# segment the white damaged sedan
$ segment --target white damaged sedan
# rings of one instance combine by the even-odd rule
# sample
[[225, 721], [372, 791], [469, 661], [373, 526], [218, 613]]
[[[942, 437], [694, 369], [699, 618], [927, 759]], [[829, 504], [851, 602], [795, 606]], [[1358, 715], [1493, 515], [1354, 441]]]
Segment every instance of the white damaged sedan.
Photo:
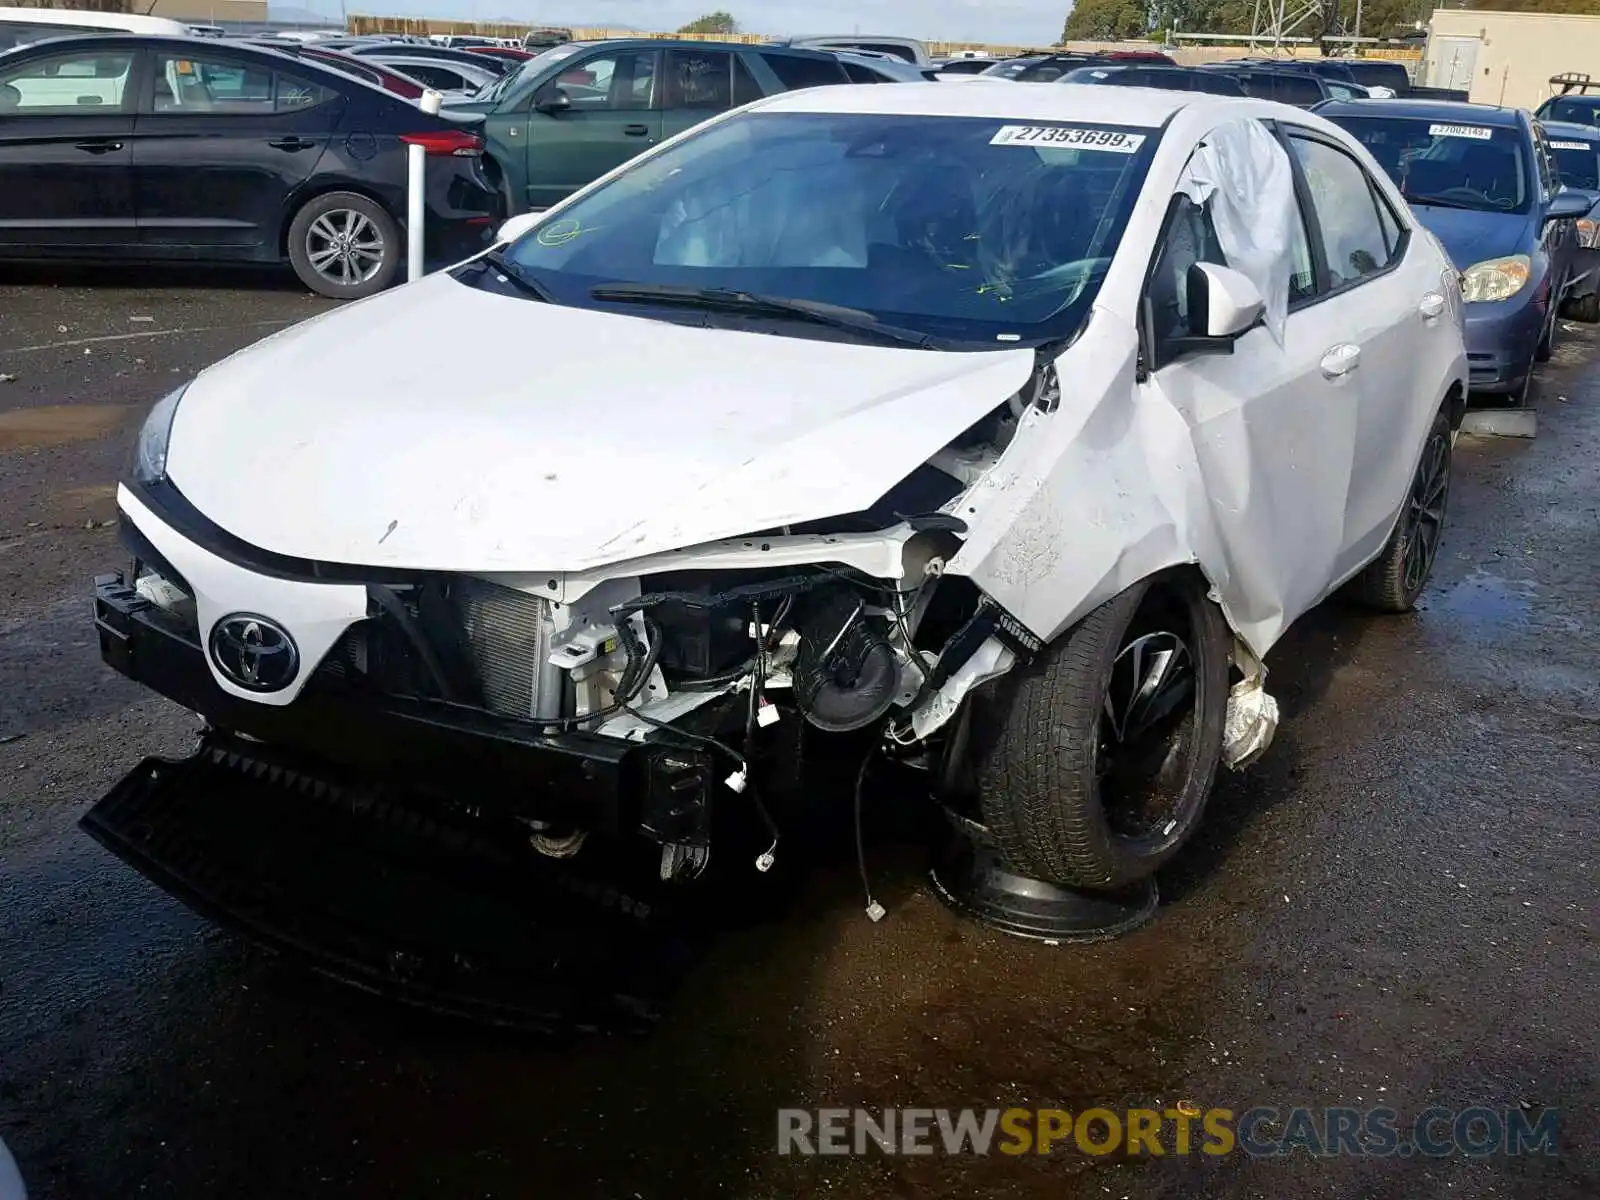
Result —
[[1382, 612], [1411, 609], [1437, 556], [1467, 375], [1456, 271], [1360, 144], [1317, 115], [1261, 101], [1127, 88], [906, 85], [791, 91], [696, 127], [515, 228], [489, 253], [406, 287], [302, 323], [213, 366], [155, 406], [118, 499], [132, 572], [97, 579], [96, 620], [108, 663], [205, 717], [204, 755], [288, 780], [379, 780], [419, 806], [454, 804], [496, 835], [567, 857], [596, 835], [658, 843], [663, 877], [692, 877], [708, 861], [714, 804], [790, 823], [774, 768], [833, 739], [921, 765], [950, 805], [968, 805], [1015, 873], [1078, 889], [1116, 889], [1153, 874], [1195, 829], [1218, 764], [1242, 765], [1264, 750], [1277, 719], [1262, 661], [1291, 623], [1338, 588]]

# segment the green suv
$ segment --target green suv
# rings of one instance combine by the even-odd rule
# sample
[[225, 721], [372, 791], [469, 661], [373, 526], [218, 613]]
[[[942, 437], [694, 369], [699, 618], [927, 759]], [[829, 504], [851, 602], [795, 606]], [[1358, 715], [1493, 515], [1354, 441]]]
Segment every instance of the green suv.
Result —
[[509, 215], [547, 208], [613, 168], [662, 141], [721, 112], [771, 94], [810, 86], [850, 83], [842, 64], [832, 54], [781, 47], [655, 39], [571, 42], [545, 50], [471, 99], [447, 103], [445, 112], [486, 115], [485, 169], [500, 183]]

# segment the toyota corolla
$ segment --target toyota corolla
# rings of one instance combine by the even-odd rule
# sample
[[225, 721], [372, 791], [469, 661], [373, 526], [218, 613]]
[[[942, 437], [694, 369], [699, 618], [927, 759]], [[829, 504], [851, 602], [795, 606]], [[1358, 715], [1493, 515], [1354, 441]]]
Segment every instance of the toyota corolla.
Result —
[[[154, 406], [117, 499], [132, 570], [97, 580], [95, 606], [106, 661], [203, 716], [206, 761], [303, 791], [333, 780], [380, 781], [414, 811], [468, 813], [488, 841], [560, 857], [644, 838], [663, 878], [692, 878], [713, 853], [713, 808], [762, 818], [774, 843], [807, 809], [787, 805], [775, 766], [832, 740], [924, 767], [936, 793], [991, 837], [1011, 871], [1075, 889], [1115, 889], [1150, 876], [1194, 832], [1219, 762], [1241, 767], [1264, 750], [1277, 720], [1262, 662], [1292, 622], [1339, 588], [1386, 613], [1413, 607], [1441, 544], [1453, 438], [1467, 383], [1457, 272], [1359, 142], [1317, 115], [1255, 99], [1100, 87], [974, 88], [910, 85], [811, 89], [759, 101], [676, 138], [542, 214], [515, 219], [493, 250], [410, 286], [305, 322], [207, 369]], [[463, 378], [445, 345], [501, 346], [539, 367]]]

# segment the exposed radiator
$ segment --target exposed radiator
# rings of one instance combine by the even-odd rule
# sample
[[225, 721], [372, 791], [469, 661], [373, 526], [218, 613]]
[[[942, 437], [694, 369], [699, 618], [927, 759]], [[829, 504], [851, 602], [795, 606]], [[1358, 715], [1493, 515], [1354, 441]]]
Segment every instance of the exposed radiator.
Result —
[[488, 709], [505, 716], [560, 716], [560, 678], [558, 670], [547, 666], [552, 628], [548, 601], [517, 590], [471, 578], [457, 577], [452, 588], [462, 623], [462, 629]]

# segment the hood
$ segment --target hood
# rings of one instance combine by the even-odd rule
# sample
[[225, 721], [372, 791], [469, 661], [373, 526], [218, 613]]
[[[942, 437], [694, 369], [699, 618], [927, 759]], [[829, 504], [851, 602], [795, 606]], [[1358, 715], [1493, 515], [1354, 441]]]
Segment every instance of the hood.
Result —
[[294, 557], [350, 564], [451, 571], [570, 571], [867, 508], [936, 451], [1023, 386], [1033, 370], [1032, 350], [952, 353], [710, 329], [495, 295], [439, 275], [321, 316], [254, 345], [197, 376], [177, 409], [167, 459], [171, 481], [208, 518], [253, 546]]
[[1533, 233], [1534, 219], [1532, 215], [1455, 209], [1412, 203], [1411, 208], [1419, 221], [1439, 238], [1457, 269], [1463, 271], [1475, 264], [1486, 260], [1520, 253], [1531, 254], [1536, 240]]

